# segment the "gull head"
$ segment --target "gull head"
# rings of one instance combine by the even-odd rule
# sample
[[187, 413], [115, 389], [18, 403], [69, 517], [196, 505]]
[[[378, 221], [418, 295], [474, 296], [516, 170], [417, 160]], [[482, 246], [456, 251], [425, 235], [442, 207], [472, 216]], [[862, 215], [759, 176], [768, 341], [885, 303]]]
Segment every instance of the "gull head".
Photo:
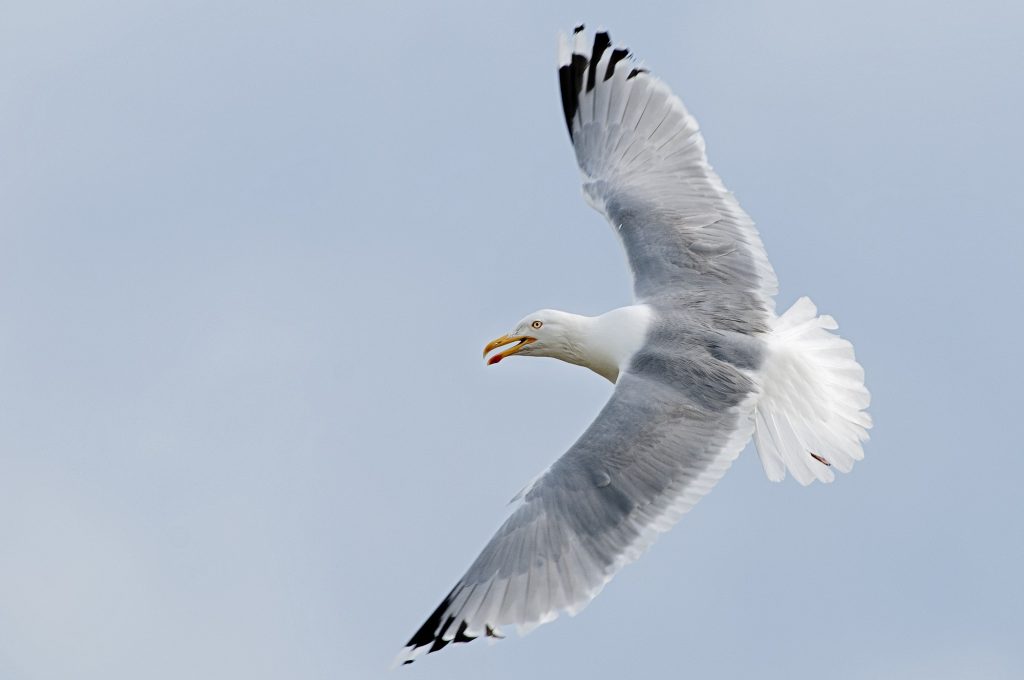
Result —
[[[545, 309], [533, 313], [525, 317], [517, 323], [514, 330], [491, 341], [485, 347], [483, 353], [488, 365], [495, 364], [512, 355], [551, 357], [575, 363], [580, 351], [579, 342], [581, 331], [581, 317], [561, 311]], [[491, 354], [488, 359], [488, 354], [498, 349], [502, 350]]]

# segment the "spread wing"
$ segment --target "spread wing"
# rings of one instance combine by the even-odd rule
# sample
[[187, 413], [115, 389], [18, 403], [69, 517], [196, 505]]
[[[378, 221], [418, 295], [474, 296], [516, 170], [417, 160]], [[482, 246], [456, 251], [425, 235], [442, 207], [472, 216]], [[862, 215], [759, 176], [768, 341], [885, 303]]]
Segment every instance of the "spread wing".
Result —
[[572, 48], [564, 35], [561, 39], [559, 77], [565, 119], [583, 177], [583, 189], [588, 202], [608, 219], [623, 241], [634, 277], [634, 293], [640, 301], [677, 288], [706, 290], [725, 295], [745, 294], [755, 297], [759, 307], [770, 311], [778, 283], [753, 223], [707, 162], [704, 141], [694, 118], [663, 82], [635, 63], [628, 50], [614, 47], [607, 33], [599, 32], [588, 49], [582, 25], [574, 32]]
[[521, 504], [504, 523], [457, 584], [407, 644], [397, 661], [409, 664], [419, 653], [438, 651], [452, 642], [467, 642], [481, 635], [498, 636], [498, 626], [515, 624], [522, 633], [555, 618], [562, 609], [574, 614], [591, 600], [623, 565], [637, 558], [659, 532], [667, 530], [719, 480], [751, 436], [750, 385], [734, 371], [736, 379], [719, 381], [704, 394], [685, 395], [653, 374], [623, 373], [606, 407], [580, 439], [524, 493]]

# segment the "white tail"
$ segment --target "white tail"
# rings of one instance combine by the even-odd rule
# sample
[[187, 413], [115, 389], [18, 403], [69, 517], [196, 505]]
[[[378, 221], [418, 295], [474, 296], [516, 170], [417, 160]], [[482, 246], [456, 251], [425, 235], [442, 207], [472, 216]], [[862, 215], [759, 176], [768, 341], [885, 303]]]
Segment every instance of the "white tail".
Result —
[[865, 410], [871, 400], [864, 383], [864, 371], [856, 361], [851, 343], [831, 332], [839, 326], [831, 316], [817, 316], [817, 310], [810, 298], [802, 297], [781, 316], [774, 320], [763, 371], [762, 393], [756, 409], [754, 440], [765, 471], [771, 481], [782, 481], [787, 468], [799, 483], [806, 486], [815, 479], [830, 483], [834, 478], [833, 467], [845, 473], [852, 469], [854, 462], [863, 458], [862, 442], [868, 439], [867, 429], [871, 428], [871, 419]]

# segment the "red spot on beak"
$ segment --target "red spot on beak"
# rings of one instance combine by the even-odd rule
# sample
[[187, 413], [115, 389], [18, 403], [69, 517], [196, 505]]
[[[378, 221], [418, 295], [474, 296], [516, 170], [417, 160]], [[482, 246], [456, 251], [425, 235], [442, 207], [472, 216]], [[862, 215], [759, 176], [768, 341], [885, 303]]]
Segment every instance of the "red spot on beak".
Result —
[[499, 353], [495, 355], [488, 359], [487, 364], [491, 365], [495, 364], [499, 362], [503, 359], [503, 355]]

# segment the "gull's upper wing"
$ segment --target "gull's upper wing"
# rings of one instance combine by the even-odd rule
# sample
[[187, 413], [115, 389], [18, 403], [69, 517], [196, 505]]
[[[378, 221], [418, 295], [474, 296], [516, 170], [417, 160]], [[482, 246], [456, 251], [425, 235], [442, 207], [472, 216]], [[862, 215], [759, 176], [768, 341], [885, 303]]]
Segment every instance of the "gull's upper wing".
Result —
[[695, 120], [663, 82], [635, 64], [628, 50], [613, 47], [607, 33], [599, 32], [588, 49], [582, 25], [575, 30], [572, 48], [566, 36], [561, 37], [559, 74], [564, 114], [583, 178], [583, 192], [591, 205], [606, 216], [623, 241], [634, 276], [634, 289], [637, 299], [649, 299], [674, 288], [711, 291], [725, 295], [748, 294], [762, 308], [770, 311], [778, 283], [753, 223], [707, 162], [704, 142]]
[[521, 504], [504, 523], [458, 583], [408, 643], [397, 661], [409, 663], [420, 653], [437, 651], [452, 642], [467, 642], [481, 635], [497, 636], [497, 626], [516, 624], [521, 632], [556, 618], [561, 609], [574, 614], [589, 602], [623, 565], [638, 557], [658, 532], [667, 530], [719, 480], [751, 436], [751, 384], [746, 374], [705, 354], [695, 365], [715, 375], [705, 388], [699, 380], [688, 394], [666, 383], [660, 373], [658, 353], [649, 349], [646, 360], [634, 363], [637, 372], [622, 373], [610, 401], [580, 439], [524, 492]]

